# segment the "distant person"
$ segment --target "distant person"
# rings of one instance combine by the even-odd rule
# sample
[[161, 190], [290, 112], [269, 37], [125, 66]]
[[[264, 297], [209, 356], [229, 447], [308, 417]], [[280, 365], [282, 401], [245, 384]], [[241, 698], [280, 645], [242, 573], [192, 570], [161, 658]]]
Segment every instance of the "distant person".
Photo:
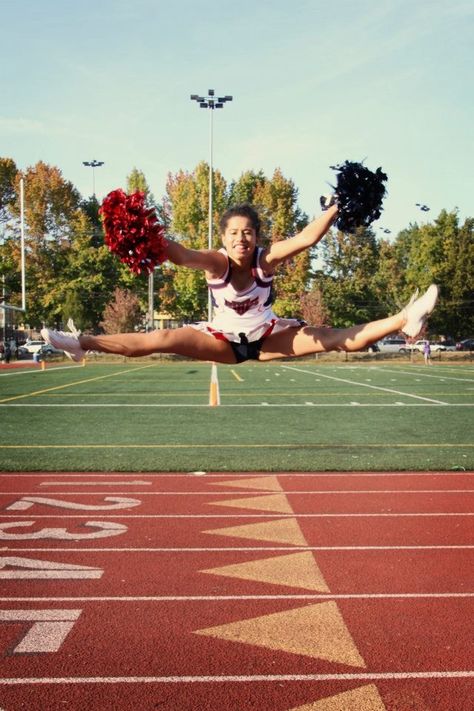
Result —
[[4, 355], [5, 363], [8, 364], [10, 363], [12, 353], [9, 341], [5, 341], [4, 346]]
[[423, 351], [425, 365], [432, 365], [431, 354], [431, 348], [429, 340], [424, 342]]
[[214, 303], [213, 321], [187, 325], [180, 328], [155, 330], [148, 333], [125, 333], [113, 335], [81, 335], [69, 321], [72, 334], [43, 328], [40, 335], [53, 347], [63, 350], [72, 360], [81, 361], [89, 350], [134, 357], [145, 356], [155, 353], [173, 353], [205, 361], [234, 364], [251, 359], [265, 361], [287, 357], [299, 357], [327, 351], [359, 351], [392, 333], [401, 330], [408, 336], [418, 335], [437, 300], [438, 288], [433, 284], [419, 299], [414, 295], [406, 307], [391, 317], [342, 329], [308, 325], [297, 319], [281, 318], [272, 311], [274, 274], [279, 265], [317, 244], [327, 232], [338, 216], [338, 204], [334, 204], [295, 236], [272, 243], [268, 248], [259, 247], [260, 217], [251, 205], [238, 205], [227, 210], [220, 219], [221, 249], [190, 249], [170, 239], [166, 240], [166, 258], [174, 264], [203, 271]]

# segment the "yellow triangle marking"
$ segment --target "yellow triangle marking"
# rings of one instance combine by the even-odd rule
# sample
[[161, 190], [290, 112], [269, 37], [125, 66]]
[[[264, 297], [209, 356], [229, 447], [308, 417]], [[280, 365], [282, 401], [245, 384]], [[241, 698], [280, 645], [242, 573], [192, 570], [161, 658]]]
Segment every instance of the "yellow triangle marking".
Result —
[[239, 621], [224, 625], [198, 630], [194, 633], [220, 639], [254, 645], [280, 651], [307, 656], [356, 667], [366, 667], [365, 663], [358, 651], [347, 627], [334, 600], [304, 607]]
[[249, 498], [235, 499], [217, 502], [213, 501], [209, 505], [225, 506], [263, 511], [274, 511], [280, 513], [293, 513], [293, 510], [284, 494], [272, 494]]
[[297, 520], [293, 518], [287, 518], [261, 523], [249, 524], [204, 531], [203, 533], [255, 540], [261, 540], [269, 542], [302, 546], [307, 546], [307, 543], [303, 535]]
[[222, 486], [232, 488], [237, 487], [260, 490], [271, 491], [284, 491], [276, 476], [261, 476], [261, 477], [218, 482], [212, 482], [212, 486]]
[[269, 558], [204, 570], [200, 572], [268, 583], [306, 589], [321, 592], [330, 592], [321, 572], [311, 552], [307, 551], [277, 556]]
[[353, 711], [358, 708], [361, 711], [386, 711], [386, 708], [375, 685], [371, 684], [316, 701], [290, 710], [291, 711]]

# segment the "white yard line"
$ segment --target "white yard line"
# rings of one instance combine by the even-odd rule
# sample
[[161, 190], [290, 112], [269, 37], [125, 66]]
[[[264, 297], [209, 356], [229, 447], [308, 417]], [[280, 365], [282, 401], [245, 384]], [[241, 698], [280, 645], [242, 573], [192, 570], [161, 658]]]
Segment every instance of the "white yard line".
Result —
[[346, 383], [355, 386], [361, 386], [402, 396], [409, 397], [444, 406], [448, 405], [447, 402], [424, 397], [398, 390], [372, 385], [366, 383], [354, 381], [344, 378], [340, 378], [323, 374], [319, 371], [311, 371], [291, 366], [281, 366], [281, 367], [292, 371], [299, 372], [319, 377], [323, 377], [328, 379]]
[[414, 371], [396, 370], [392, 370], [384, 368], [380, 366], [372, 366], [371, 370], [377, 370], [386, 373], [400, 374], [413, 375], [440, 380], [448, 380], [465, 382], [474, 383], [474, 378], [463, 378], [448, 376], [441, 373], [432, 374], [432, 373], [421, 372], [418, 370]]

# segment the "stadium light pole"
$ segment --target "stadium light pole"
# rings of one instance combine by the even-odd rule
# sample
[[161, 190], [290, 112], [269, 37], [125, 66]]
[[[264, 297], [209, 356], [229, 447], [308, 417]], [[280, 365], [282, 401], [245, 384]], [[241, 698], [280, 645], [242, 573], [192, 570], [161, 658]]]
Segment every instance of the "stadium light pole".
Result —
[[[213, 239], [213, 221], [212, 217], [213, 209], [213, 200], [212, 196], [213, 186], [213, 114], [215, 109], [222, 109], [225, 103], [233, 100], [233, 97], [228, 95], [216, 97], [214, 89], [209, 89], [207, 97], [196, 94], [191, 95], [190, 99], [197, 102], [200, 108], [208, 109], [210, 118], [209, 127], [209, 196], [208, 219], [208, 249], [212, 249]], [[212, 320], [212, 301], [210, 292], [208, 292], [208, 320]]]
[[104, 165], [104, 161], [98, 161], [94, 159], [91, 161], [83, 161], [83, 165], [87, 167], [91, 167], [92, 169], [93, 183], [93, 195], [95, 198], [95, 168], [100, 167]]

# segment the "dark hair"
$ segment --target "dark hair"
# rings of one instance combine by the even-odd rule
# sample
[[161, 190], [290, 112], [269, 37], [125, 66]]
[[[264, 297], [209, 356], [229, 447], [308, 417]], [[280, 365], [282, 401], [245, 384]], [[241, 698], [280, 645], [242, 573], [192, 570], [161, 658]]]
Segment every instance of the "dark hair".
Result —
[[258, 239], [260, 233], [261, 221], [257, 211], [249, 204], [241, 204], [229, 208], [224, 212], [220, 219], [219, 224], [220, 234], [224, 233], [229, 220], [233, 217], [238, 216], [245, 217], [249, 219]]

